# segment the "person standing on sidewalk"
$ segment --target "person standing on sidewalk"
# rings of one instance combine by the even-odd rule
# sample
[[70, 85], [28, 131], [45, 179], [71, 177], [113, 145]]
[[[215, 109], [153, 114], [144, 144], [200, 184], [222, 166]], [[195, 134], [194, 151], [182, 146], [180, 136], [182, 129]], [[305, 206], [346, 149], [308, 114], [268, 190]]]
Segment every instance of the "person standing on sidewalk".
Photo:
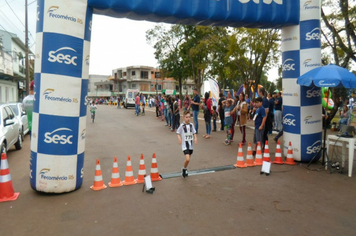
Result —
[[32, 125], [32, 117], [34, 101], [34, 80], [32, 80], [29, 87], [30, 88], [29, 95], [28, 95], [24, 98], [22, 103], [25, 111], [26, 111], [27, 116], [28, 120], [29, 131], [30, 137], [31, 139]]
[[224, 100], [225, 102], [225, 97], [223, 93], [221, 92], [219, 95], [218, 110], [220, 118], [221, 126], [220, 130], [223, 131], [224, 131], [225, 121], [224, 111], [224, 107], [222, 103]]
[[245, 97], [243, 92], [242, 91], [239, 95], [239, 101], [238, 105], [234, 107], [233, 113], [237, 112], [237, 118], [239, 125], [240, 130], [242, 134], [242, 140], [241, 144], [244, 145], [246, 144], [246, 132], [247, 116], [248, 110], [247, 106], [248, 106], [245, 100]]
[[204, 135], [202, 136], [206, 139], [208, 139], [210, 138], [211, 130], [211, 125], [212, 107], [212, 100], [209, 96], [209, 92], [206, 92], [204, 96], [204, 102], [202, 105], [204, 113], [204, 119], [206, 126], [206, 135]]
[[282, 130], [282, 109], [283, 101], [281, 96], [281, 92], [278, 92], [275, 101], [275, 108], [274, 106], [275, 112], [275, 127], [278, 132]]
[[198, 134], [198, 126], [199, 128], [198, 119], [199, 112], [200, 100], [200, 96], [199, 96], [197, 88], [194, 88], [193, 93], [194, 93], [194, 97], [192, 101], [191, 100], [191, 104], [193, 112], [194, 125], [195, 125], [196, 134]]
[[269, 102], [267, 98], [266, 97], [266, 92], [264, 88], [262, 87], [258, 89], [258, 94], [262, 99], [262, 106], [265, 110], [266, 120], [263, 133], [263, 138], [261, 144], [262, 151], [264, 151], [264, 146], [266, 141], [268, 141], [268, 131], [266, 127], [270, 126], [269, 125], [269, 122], [271, 122], [269, 118]]

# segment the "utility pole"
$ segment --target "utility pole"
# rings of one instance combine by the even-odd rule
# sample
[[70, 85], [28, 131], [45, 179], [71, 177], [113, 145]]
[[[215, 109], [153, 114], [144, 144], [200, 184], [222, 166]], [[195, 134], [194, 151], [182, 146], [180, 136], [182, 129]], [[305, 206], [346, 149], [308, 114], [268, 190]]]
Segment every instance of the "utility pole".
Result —
[[25, 0], [25, 52], [25, 58], [26, 58], [25, 62], [25, 66], [26, 82], [26, 95], [29, 95], [29, 87], [30, 83], [29, 78], [29, 56], [28, 39], [28, 3], [27, 5], [28, 0]]

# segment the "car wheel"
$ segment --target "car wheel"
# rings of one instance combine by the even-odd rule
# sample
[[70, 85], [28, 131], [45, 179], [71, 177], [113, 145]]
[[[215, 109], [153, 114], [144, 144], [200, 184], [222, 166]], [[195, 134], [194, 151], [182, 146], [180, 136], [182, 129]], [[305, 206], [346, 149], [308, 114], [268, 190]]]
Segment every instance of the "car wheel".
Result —
[[0, 149], [2, 155], [3, 153], [6, 154], [6, 144], [4, 143], [2, 143]]
[[16, 141], [15, 146], [16, 150], [18, 150], [22, 149], [22, 133], [19, 133], [17, 143]]

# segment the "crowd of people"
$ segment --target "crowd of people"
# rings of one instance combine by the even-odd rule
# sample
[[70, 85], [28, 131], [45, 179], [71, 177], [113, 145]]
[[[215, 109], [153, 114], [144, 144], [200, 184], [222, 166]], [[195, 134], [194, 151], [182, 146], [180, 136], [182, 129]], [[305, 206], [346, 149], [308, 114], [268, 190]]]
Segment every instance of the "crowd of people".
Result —
[[[236, 127], [239, 127], [241, 137], [238, 143], [244, 145], [247, 143], [246, 136], [246, 127], [248, 120], [253, 120], [255, 128], [254, 138], [255, 150], [258, 142], [260, 142], [263, 151], [265, 141], [268, 141], [268, 136], [274, 131], [281, 132], [277, 139], [282, 133], [282, 107], [283, 103], [282, 99], [281, 92], [267, 93], [262, 86], [258, 91], [258, 97], [252, 100], [249, 95], [243, 92], [232, 94], [228, 91], [225, 98], [224, 93], [220, 93], [218, 103], [214, 106], [209, 92], [205, 93], [203, 97], [201, 98], [197, 89], [193, 89], [193, 96], [185, 95], [183, 101], [181, 102], [179, 95], [159, 95], [147, 98], [141, 94], [137, 94], [136, 99], [136, 116], [144, 112], [145, 105], [148, 101], [150, 107], [155, 107], [156, 118], [164, 122], [171, 132], [175, 132], [180, 127], [181, 123], [180, 119], [181, 115], [184, 117], [184, 112], [188, 111], [193, 120], [195, 134], [200, 133], [199, 126], [198, 117], [201, 111], [205, 122], [205, 133], [201, 135], [205, 139], [209, 139], [212, 132], [222, 131], [226, 132], [226, 139], [222, 142], [226, 145], [230, 145], [234, 140]], [[220, 127], [218, 130], [217, 123], [220, 119]]]

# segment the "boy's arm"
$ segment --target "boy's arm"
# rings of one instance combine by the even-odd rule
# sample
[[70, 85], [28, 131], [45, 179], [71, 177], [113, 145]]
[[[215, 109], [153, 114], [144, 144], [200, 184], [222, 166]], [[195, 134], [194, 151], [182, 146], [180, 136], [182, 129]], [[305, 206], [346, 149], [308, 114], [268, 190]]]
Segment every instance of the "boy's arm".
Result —
[[182, 140], [180, 134], [177, 134], [178, 139], [178, 143], [181, 144], [182, 144]]
[[194, 141], [196, 145], [197, 143], [197, 136], [195, 132], [194, 134]]
[[267, 116], [265, 116], [265, 118], [264, 116], [260, 127], [259, 126], [259, 130], [262, 130], [265, 124]]

